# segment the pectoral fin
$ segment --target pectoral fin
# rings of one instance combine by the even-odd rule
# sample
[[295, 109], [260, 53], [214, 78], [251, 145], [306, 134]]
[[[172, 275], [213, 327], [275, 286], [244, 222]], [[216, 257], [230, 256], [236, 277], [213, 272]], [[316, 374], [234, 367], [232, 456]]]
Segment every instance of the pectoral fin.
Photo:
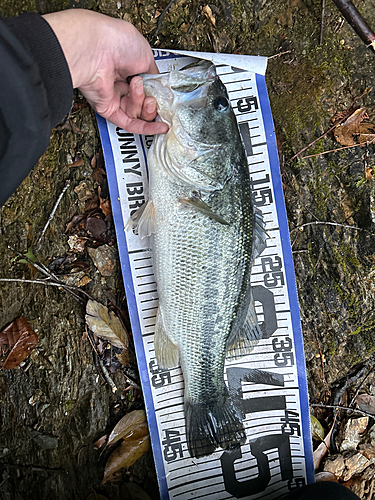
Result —
[[232, 332], [227, 341], [227, 356], [237, 358], [244, 356], [250, 353], [254, 347], [254, 346], [262, 337], [262, 331], [258, 323], [252, 293], [249, 307], [247, 311], [245, 320], [242, 326], [233, 331]]
[[155, 350], [155, 354], [159, 368], [171, 368], [177, 366], [179, 362], [179, 353], [178, 346], [172, 342], [168, 336], [165, 331], [163, 320], [161, 313], [159, 308], [157, 315], [157, 318], [155, 332], [154, 342]]
[[150, 199], [144, 204], [132, 215], [128, 221], [125, 226], [126, 231], [133, 229], [134, 233], [139, 235], [141, 239], [155, 233], [156, 229], [155, 209], [152, 201]]
[[184, 205], [192, 208], [198, 211], [204, 215], [224, 225], [230, 225], [221, 215], [214, 213], [209, 206], [203, 201], [198, 197], [194, 195], [187, 199], [183, 198], [179, 198], [179, 202]]

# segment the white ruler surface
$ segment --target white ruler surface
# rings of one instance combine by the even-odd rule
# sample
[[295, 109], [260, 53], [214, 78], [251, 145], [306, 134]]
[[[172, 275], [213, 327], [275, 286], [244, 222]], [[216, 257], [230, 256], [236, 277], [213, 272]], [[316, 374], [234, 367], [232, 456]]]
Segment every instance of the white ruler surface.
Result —
[[[211, 59], [216, 65], [218, 74], [227, 88], [246, 150], [250, 174], [253, 203], [262, 213], [268, 236], [267, 247], [255, 261], [251, 279], [259, 323], [264, 323], [266, 332], [251, 354], [239, 359], [226, 359], [225, 379], [231, 394], [242, 415], [247, 437], [246, 443], [227, 450], [219, 449], [210, 456], [198, 459], [189, 457], [186, 442], [183, 403], [183, 379], [180, 367], [164, 371], [158, 368], [154, 352], [154, 336], [158, 299], [149, 240], [140, 238], [124, 228], [129, 217], [148, 199], [147, 152], [153, 137], [133, 135], [98, 117], [98, 122], [104, 151], [124, 281], [135, 342], [160, 490], [161, 498], [178, 500], [199, 499], [221, 500], [234, 498], [257, 499], [276, 499], [295, 488], [312, 482], [314, 478], [304, 354], [292, 257], [272, 120], [264, 77], [265, 65], [264, 58], [225, 55], [201, 54], [203, 58]], [[154, 51], [161, 73], [180, 68], [195, 60], [185, 55]]]

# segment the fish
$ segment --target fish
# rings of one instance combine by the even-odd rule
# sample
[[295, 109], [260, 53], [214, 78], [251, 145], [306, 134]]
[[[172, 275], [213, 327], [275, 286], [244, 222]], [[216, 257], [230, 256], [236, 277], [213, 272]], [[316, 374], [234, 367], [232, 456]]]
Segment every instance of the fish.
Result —
[[184, 381], [184, 407], [187, 447], [191, 456], [198, 458], [211, 454], [218, 448], [226, 449], [237, 443], [245, 443], [246, 435], [239, 410], [234, 404], [224, 380], [224, 364], [227, 356], [238, 357], [250, 351], [263, 335], [257, 320], [250, 279], [253, 260], [264, 249], [266, 237], [260, 214], [253, 209], [247, 160], [237, 123], [225, 86], [217, 75], [215, 66], [210, 61], [199, 60], [179, 70], [173, 70], [163, 75], [144, 75], [145, 95], [156, 97], [159, 118], [170, 126], [167, 133], [156, 136], [148, 154], [149, 200], [131, 217], [130, 226], [141, 238], [152, 235], [153, 260], [159, 300], [154, 339], [156, 360], [160, 368], [171, 368], [181, 364]]

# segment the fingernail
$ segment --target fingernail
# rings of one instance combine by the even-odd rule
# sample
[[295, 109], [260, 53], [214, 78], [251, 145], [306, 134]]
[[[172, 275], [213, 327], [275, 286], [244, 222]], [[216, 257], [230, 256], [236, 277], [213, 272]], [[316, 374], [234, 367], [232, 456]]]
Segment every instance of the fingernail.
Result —
[[135, 85], [135, 91], [137, 95], [142, 95], [143, 93], [143, 80], [139, 80]]
[[156, 101], [151, 101], [153, 102], [148, 103], [146, 107], [147, 107], [147, 112], [152, 113], [156, 110]]

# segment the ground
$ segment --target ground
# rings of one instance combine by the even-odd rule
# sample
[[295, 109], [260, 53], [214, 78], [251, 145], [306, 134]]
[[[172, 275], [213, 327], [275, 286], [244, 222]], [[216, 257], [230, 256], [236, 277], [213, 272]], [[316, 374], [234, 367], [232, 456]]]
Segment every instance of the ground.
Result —
[[[329, 402], [328, 388], [360, 362], [371, 360], [375, 349], [375, 235], [375, 185], [371, 170], [374, 166], [374, 145], [347, 148], [322, 155], [317, 154], [342, 147], [328, 133], [296, 159], [292, 157], [330, 128], [332, 115], [351, 107], [355, 102], [367, 108], [370, 123], [374, 121], [375, 91], [363, 94], [373, 83], [375, 74], [374, 55], [343, 20], [333, 3], [327, 4], [321, 43], [321, 3], [316, 0], [214, 0], [209, 5], [215, 24], [201, 10], [207, 4], [193, 0], [175, 0], [160, 23], [160, 16], [169, 2], [97, 0], [0, 0], [0, 14], [8, 16], [27, 11], [47, 12], [74, 7], [88, 8], [133, 22], [154, 47], [264, 55], [270, 57], [266, 77], [279, 147], [280, 163], [291, 238], [303, 330], [310, 397], [313, 402]], [[95, 440], [108, 431], [126, 411], [142, 407], [141, 396], [134, 390], [123, 392], [129, 383], [120, 371], [113, 376], [118, 389], [116, 393], [99, 377], [89, 341], [81, 339], [85, 330], [84, 307], [62, 289], [27, 283], [1, 282], [0, 287], [1, 328], [23, 314], [39, 336], [38, 348], [20, 369], [0, 371], [0, 471], [0, 496], [6, 500], [36, 498], [85, 499], [94, 488], [112, 499], [131, 498], [125, 484], [116, 483], [100, 488], [105, 461], [92, 446]], [[73, 131], [62, 127], [52, 132], [50, 146], [23, 184], [1, 209], [0, 240], [0, 277], [5, 278], [33, 279], [38, 275], [29, 264], [15, 262], [15, 253], [8, 245], [24, 253], [35, 244], [67, 179], [70, 184], [42, 241], [39, 254], [45, 264], [69, 252], [67, 225], [75, 215], [83, 213], [85, 199], [96, 193], [98, 184], [93, 178], [93, 158], [101, 149], [94, 113], [87, 106], [75, 114]], [[122, 288], [115, 242], [110, 241], [113, 270], [109, 276], [101, 275], [87, 251], [79, 256], [86, 275], [92, 280], [83, 288], [92, 297], [105, 304], [110, 293], [120, 296]], [[148, 452], [124, 477], [141, 485], [151, 498], [158, 498], [152, 457]], [[371, 26], [375, 27], [374, 0], [356, 2]], [[366, 390], [374, 395], [375, 387], [368, 384]]]

